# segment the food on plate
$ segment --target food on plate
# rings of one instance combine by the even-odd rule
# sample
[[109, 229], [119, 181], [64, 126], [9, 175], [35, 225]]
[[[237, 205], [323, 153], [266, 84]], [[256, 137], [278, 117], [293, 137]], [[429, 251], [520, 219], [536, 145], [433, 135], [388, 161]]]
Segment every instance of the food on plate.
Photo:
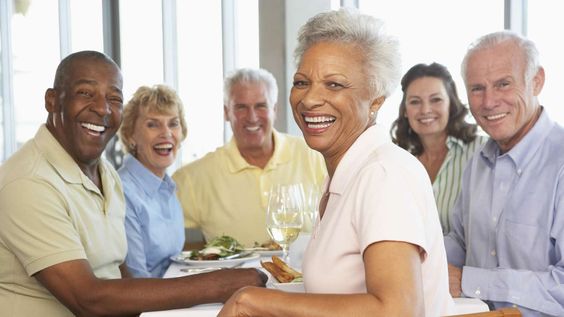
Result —
[[272, 262], [265, 261], [261, 261], [261, 265], [279, 282], [282, 283], [297, 282], [302, 280], [302, 274], [299, 272], [293, 269], [283, 261], [283, 260], [276, 256], [272, 256]]
[[191, 252], [190, 256], [190, 260], [216, 260], [237, 254], [241, 253], [244, 249], [244, 246], [235, 239], [229, 236], [224, 235], [224, 236], [217, 237], [206, 244], [204, 248], [200, 250], [195, 250]]
[[257, 242], [254, 243], [254, 249], [263, 248], [269, 251], [282, 250], [282, 247], [277, 243], [271, 240], [268, 241], [261, 244], [260, 244]]

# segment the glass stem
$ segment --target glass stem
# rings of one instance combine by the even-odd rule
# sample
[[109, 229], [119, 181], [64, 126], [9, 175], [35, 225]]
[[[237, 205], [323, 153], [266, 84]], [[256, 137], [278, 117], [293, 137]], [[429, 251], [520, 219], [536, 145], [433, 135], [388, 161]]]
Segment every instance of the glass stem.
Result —
[[283, 246], [282, 244], [283, 255], [282, 255], [284, 262], [286, 262], [289, 266], [289, 246], [288, 244], [284, 244]]

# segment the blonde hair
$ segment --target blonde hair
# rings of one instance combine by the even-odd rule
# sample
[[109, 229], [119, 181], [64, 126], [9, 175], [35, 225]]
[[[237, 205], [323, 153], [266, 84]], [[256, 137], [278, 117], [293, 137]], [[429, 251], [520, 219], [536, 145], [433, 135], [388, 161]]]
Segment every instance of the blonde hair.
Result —
[[141, 108], [163, 114], [173, 113], [177, 110], [182, 132], [181, 142], [187, 137], [187, 129], [184, 117], [184, 108], [181, 100], [176, 92], [171, 88], [165, 85], [156, 85], [152, 87], [144, 86], [139, 87], [127, 104], [124, 108], [123, 113], [123, 120], [119, 132], [120, 140], [123, 146], [125, 152], [134, 153], [132, 138], [134, 131], [136, 122], [139, 117]]

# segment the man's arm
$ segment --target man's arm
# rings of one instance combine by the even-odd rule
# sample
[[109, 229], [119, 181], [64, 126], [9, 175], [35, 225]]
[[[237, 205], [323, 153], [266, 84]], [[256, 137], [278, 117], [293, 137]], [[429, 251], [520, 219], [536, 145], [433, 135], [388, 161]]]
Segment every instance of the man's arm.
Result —
[[105, 280], [96, 278], [90, 268], [89, 263], [85, 260], [73, 260], [54, 265], [40, 271], [34, 275], [40, 283], [46, 287], [55, 297], [77, 316], [127, 315], [150, 311], [188, 307], [198, 304], [226, 301], [233, 292], [246, 285], [257, 286], [264, 286], [266, 279], [265, 275], [254, 269], [228, 269], [207, 273], [172, 279], [158, 279], [132, 278]]
[[499, 302], [506, 302], [518, 305], [523, 311], [532, 310], [555, 316], [564, 316], [564, 268], [564, 260], [562, 256], [564, 252], [564, 185], [564, 177], [562, 173], [558, 178], [554, 194], [553, 215], [552, 219], [547, 221], [551, 226], [547, 236], [550, 241], [535, 241], [534, 245], [540, 247], [547, 246], [546, 256], [554, 257], [555, 261], [546, 267], [532, 270], [505, 268], [499, 268], [488, 269], [469, 266], [462, 266], [462, 279], [461, 284], [463, 293], [468, 296]]

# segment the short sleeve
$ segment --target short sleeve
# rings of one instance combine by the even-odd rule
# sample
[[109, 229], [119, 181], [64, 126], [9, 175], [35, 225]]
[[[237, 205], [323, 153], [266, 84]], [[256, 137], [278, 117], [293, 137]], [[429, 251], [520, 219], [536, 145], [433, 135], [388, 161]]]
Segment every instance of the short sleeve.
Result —
[[73, 259], [86, 259], [86, 255], [79, 236], [68, 213], [68, 207], [63, 196], [52, 185], [40, 180], [20, 179], [6, 185], [0, 192], [0, 238], [23, 265], [30, 276], [39, 271], [50, 266]]

